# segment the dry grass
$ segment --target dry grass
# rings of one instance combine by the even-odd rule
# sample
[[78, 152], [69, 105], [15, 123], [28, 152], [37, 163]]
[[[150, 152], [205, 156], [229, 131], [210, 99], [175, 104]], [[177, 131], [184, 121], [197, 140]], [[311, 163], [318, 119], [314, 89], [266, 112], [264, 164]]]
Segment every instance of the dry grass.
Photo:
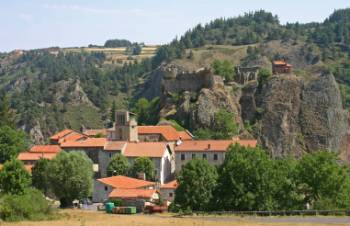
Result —
[[[215, 218], [175, 218], [168, 215], [156, 215], [152, 216], [146, 215], [109, 215], [102, 212], [85, 212], [77, 210], [69, 210], [62, 213], [63, 217], [58, 220], [37, 222], [28, 222], [6, 223], [0, 222], [0, 226], [101, 226], [155, 226], [153, 225], [160, 226], [278, 226], [310, 226], [316, 224], [309, 223], [271, 223], [253, 222], [257, 219], [248, 219], [237, 217], [231, 217], [229, 221], [228, 220], [222, 221], [223, 218], [219, 217]], [[326, 224], [317, 224], [319, 226], [325, 226]], [[329, 224], [330, 225], [343, 225], [341, 224]]]

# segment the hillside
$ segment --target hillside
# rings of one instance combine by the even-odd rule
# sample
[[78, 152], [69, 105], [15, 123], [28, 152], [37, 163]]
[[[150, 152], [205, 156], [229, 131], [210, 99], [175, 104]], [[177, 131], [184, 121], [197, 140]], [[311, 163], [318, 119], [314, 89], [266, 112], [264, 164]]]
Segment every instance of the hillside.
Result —
[[[63, 49], [55, 48], [27, 51], [16, 51], [0, 55], [0, 91], [10, 97], [12, 107], [17, 113], [17, 125], [29, 133], [36, 142], [42, 141], [55, 132], [65, 127], [69, 127], [78, 130], [82, 127], [99, 128], [110, 125], [110, 109], [114, 100], [118, 107], [133, 108], [137, 99], [144, 97], [150, 100], [160, 96], [159, 102], [155, 101], [152, 123], [165, 119], [175, 120], [181, 125], [194, 132], [200, 128], [211, 128], [213, 121], [213, 114], [223, 108], [235, 114], [234, 119], [239, 126], [241, 136], [254, 137], [274, 155], [296, 154], [321, 149], [342, 150], [346, 159], [347, 147], [348, 113], [343, 108], [350, 109], [350, 26], [350, 9], [336, 11], [322, 23], [298, 24], [281, 25], [276, 15], [262, 11], [246, 14], [236, 18], [218, 19], [205, 25], [199, 25], [185, 33], [182, 37], [156, 49], [152, 46], [142, 48], [141, 54], [135, 55], [124, 54], [131, 48], [135, 48], [135, 44], [122, 40], [107, 42], [105, 46], [94, 46]], [[283, 59], [293, 65], [293, 74], [284, 77], [272, 76], [265, 81], [257, 80], [242, 84], [237, 79], [237, 65], [245, 68], [256, 67], [271, 70], [271, 61]], [[214, 67], [219, 61], [229, 66], [230, 76], [221, 78], [213, 75], [218, 72]]]

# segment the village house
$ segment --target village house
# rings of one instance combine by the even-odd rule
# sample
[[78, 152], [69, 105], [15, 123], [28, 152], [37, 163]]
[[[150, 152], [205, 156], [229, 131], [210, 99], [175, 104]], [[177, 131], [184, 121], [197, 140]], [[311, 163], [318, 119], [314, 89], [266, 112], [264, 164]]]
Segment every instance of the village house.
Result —
[[287, 62], [283, 60], [279, 60], [277, 61], [273, 61], [272, 64], [272, 68], [273, 74], [276, 74], [291, 73], [292, 69], [292, 65], [287, 63]]
[[23, 162], [26, 169], [27, 169], [30, 173], [32, 168], [37, 161], [42, 158], [51, 160], [52, 159], [62, 150], [59, 145], [34, 145], [34, 146], [30, 148], [27, 152], [22, 152], [18, 155], [17, 159], [22, 161]]
[[161, 185], [160, 189], [161, 195], [164, 200], [168, 201], [168, 204], [174, 201], [175, 193], [176, 188], [178, 187], [178, 183], [177, 180], [173, 180], [165, 184]]
[[175, 151], [176, 156], [175, 160], [176, 164], [176, 172], [179, 172], [186, 163], [195, 158], [200, 158], [205, 159], [212, 165], [216, 166], [221, 165], [224, 161], [226, 151], [230, 145], [238, 144], [242, 146], [249, 147], [256, 147], [257, 141], [255, 140], [242, 140], [238, 138], [235, 138], [231, 140], [201, 140], [183, 141], [181, 145], [176, 146]]
[[94, 181], [93, 202], [104, 202], [111, 199], [120, 199], [123, 201], [123, 205], [130, 206], [136, 206], [139, 212], [143, 209], [147, 203], [154, 203], [159, 201], [160, 195], [155, 182], [153, 182], [132, 178], [124, 176], [114, 176], [112, 177], [102, 178]]

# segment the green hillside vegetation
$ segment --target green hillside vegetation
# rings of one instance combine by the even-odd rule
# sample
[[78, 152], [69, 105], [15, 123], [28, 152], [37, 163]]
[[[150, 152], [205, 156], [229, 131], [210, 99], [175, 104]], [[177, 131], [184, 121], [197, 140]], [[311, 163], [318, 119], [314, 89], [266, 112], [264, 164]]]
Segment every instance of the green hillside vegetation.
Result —
[[[0, 96], [8, 94], [11, 108], [15, 110], [17, 119], [16, 124], [28, 132], [34, 128], [43, 132], [45, 137], [67, 126], [77, 130], [82, 126], [94, 128], [110, 125], [109, 109], [115, 100], [117, 107], [133, 108], [140, 95], [140, 88], [149, 79], [151, 72], [165, 62], [173, 62], [191, 70], [195, 70], [201, 67], [216, 67], [216, 72], [226, 78], [229, 71], [228, 80], [232, 79], [231, 70], [226, 66], [251, 65], [258, 61], [264, 62], [265, 66], [270, 66], [270, 61], [274, 59], [288, 58], [291, 52], [300, 65], [295, 67], [295, 74], [308, 77], [308, 70], [326, 69], [332, 71], [340, 85], [344, 106], [350, 110], [350, 66], [349, 62], [350, 48], [350, 31], [349, 22], [350, 8], [336, 11], [322, 23], [311, 23], [307, 24], [291, 23], [281, 25], [277, 16], [263, 10], [246, 14], [235, 18], [220, 18], [203, 25], [199, 25], [188, 31], [181, 37], [168, 44], [159, 47], [153, 46], [145, 46], [125, 40], [108, 40], [104, 46], [89, 46], [89, 48], [79, 48], [61, 49], [57, 48], [27, 51], [22, 54], [15, 53], [0, 54]], [[145, 120], [144, 125], [149, 123], [156, 124], [154, 120]], [[219, 66], [213, 62], [222, 62], [224, 67]]]

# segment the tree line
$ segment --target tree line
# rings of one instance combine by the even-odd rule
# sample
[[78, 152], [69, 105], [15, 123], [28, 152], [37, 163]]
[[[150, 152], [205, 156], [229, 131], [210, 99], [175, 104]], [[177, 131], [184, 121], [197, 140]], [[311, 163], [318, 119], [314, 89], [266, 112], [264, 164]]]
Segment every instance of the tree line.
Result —
[[320, 210], [337, 210], [350, 208], [350, 176], [349, 166], [342, 162], [335, 153], [328, 151], [320, 151], [303, 155], [299, 160], [292, 157], [282, 158], [272, 158], [263, 150], [259, 148], [247, 148], [238, 145], [230, 146], [226, 153], [224, 163], [218, 167], [211, 166], [205, 159], [195, 159], [187, 163], [178, 175], [179, 186], [176, 191], [175, 200], [172, 210], [205, 211], [238, 211], [301, 210], [309, 208]]

